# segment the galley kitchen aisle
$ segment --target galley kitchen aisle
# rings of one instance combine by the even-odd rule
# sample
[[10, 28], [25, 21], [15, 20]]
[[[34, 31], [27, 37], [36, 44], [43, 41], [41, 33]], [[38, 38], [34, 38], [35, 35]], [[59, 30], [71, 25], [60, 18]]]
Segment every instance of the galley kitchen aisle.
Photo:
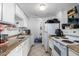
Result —
[[79, 52], [79, 48], [78, 44], [79, 45], [78, 41], [79, 35], [78, 37], [79, 29], [78, 31], [79, 25], [79, 17], [78, 19], [79, 13], [79, 4], [77, 3], [16, 3], [18, 4], [12, 3], [3, 3], [1, 4], [0, 5], [0, 17], [1, 15], [0, 20], [0, 56], [64, 56], [62, 55], [67, 56], [75, 55], [77, 56], [79, 55], [78, 50]]

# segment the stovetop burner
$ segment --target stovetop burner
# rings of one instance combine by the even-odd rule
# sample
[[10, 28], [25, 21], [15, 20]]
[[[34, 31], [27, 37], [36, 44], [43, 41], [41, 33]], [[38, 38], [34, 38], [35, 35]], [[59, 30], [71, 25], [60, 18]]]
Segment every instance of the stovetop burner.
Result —
[[69, 43], [74, 43], [74, 42], [67, 40], [62, 40], [62, 42]]

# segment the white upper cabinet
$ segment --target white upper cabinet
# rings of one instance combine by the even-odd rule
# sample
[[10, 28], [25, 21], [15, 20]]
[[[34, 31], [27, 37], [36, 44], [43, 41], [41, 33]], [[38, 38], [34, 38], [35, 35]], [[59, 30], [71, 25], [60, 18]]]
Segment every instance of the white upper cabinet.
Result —
[[0, 2], [0, 19], [1, 21], [1, 17], [2, 9], [1, 11], [2, 5]]
[[2, 17], [3, 20], [1, 21], [5, 21], [11, 24], [15, 24], [15, 5], [17, 4], [11, 3], [3, 3], [3, 10], [2, 14], [3, 12]]

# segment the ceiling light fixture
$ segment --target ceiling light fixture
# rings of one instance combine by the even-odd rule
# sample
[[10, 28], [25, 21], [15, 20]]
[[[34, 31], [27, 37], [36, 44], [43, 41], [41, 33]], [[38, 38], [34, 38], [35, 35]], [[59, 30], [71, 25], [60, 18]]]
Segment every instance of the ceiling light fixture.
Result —
[[46, 5], [44, 4], [40, 4], [40, 10], [43, 11], [46, 9]]

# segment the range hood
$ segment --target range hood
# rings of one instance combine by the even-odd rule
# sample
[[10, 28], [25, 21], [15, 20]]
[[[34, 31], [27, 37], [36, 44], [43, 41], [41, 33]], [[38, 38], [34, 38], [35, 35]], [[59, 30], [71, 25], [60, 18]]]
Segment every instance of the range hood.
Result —
[[56, 18], [52, 19], [50, 19], [45, 22], [46, 23], [60, 23], [60, 21]]

